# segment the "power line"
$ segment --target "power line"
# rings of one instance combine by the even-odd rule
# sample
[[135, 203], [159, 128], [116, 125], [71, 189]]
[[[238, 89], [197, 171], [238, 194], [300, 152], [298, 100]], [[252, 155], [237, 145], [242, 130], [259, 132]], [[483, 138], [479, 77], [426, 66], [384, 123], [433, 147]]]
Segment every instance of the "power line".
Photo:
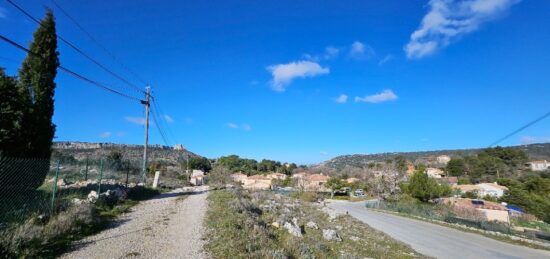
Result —
[[[93, 80], [60, 65], [59, 69], [74, 77], [87, 82], [105, 90], [123, 97], [141, 102], [141, 99], [137, 98], [121, 92], [113, 89], [105, 85]], [[37, 56], [41, 56], [40, 55], [32, 52], [28, 49], [17, 43], [2, 35], [0, 35], [0, 39], [21, 50], [29, 54]]]
[[152, 109], [152, 117], [156, 127], [160, 134], [162, 139], [163, 139], [164, 143], [168, 146], [170, 146], [169, 142], [168, 142], [165, 134], [160, 125], [157, 111], [155, 110], [157, 109]]
[[166, 119], [168, 115], [162, 110], [158, 100], [159, 99], [154, 96], [153, 97], [153, 104], [155, 108], [162, 116], [161, 115], [162, 120], [161, 124], [164, 124], [166, 129], [167, 129], [168, 134], [167, 135], [174, 141], [176, 141], [176, 138], [168, 124], [169, 123], [171, 123]]
[[92, 41], [117, 63], [124, 69], [133, 76], [139, 81], [145, 85], [147, 84], [145, 81], [132, 70], [121, 62], [116, 56], [105, 47], [96, 40], [94, 36], [85, 29], [77, 22], [75, 18], [74, 18], [63, 8], [61, 6], [56, 0], [51, 0], [54, 5], [70, 20], [85, 34], [89, 37], [88, 38]]
[[550, 112], [549, 112], [545, 114], [528, 123], [514, 131], [499, 139], [491, 144], [489, 147], [495, 146], [496, 145], [512, 136], [537, 123], [550, 116]]
[[[117, 74], [104, 66], [100, 63], [88, 55], [73, 44], [67, 40], [62, 37], [58, 35], [57, 38], [66, 44], [74, 50], [83, 56], [102, 69], [116, 78], [120, 80], [135, 90], [139, 91], [137, 92], [145, 93], [143, 90], [131, 83], [127, 80]], [[21, 12], [26, 16], [33, 21], [38, 24], [40, 24], [40, 21], [34, 17], [33, 16], [11, 0], [5, 0]]]

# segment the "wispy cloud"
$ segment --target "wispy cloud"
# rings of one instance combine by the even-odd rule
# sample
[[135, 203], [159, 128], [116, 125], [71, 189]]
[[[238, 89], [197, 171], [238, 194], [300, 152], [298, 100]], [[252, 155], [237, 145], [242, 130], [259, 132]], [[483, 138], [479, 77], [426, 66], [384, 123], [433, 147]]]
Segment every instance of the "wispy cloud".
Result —
[[429, 3], [429, 11], [423, 18], [421, 24], [417, 30], [413, 32], [408, 43], [404, 48], [409, 59], [421, 58], [433, 53], [437, 50], [445, 47], [467, 34], [475, 31], [484, 23], [493, 19], [504, 13], [513, 5], [522, 0], [471, 0], [467, 1], [459, 0], [431, 0]]
[[166, 122], [169, 123], [173, 123], [175, 122], [173, 118], [172, 117], [168, 115], [164, 115], [163, 117]]
[[285, 91], [287, 86], [291, 83], [293, 79], [298, 78], [314, 77], [315, 76], [324, 74], [328, 74], [330, 71], [329, 67], [324, 68], [315, 62], [304, 60], [292, 62], [285, 64], [281, 64], [273, 65], [266, 68], [272, 75], [271, 85], [273, 90], [280, 92]]
[[358, 41], [356, 41], [351, 44], [350, 52], [349, 50], [349, 56], [352, 58], [357, 59], [361, 59], [370, 58], [375, 56], [375, 52], [373, 48], [370, 46]]
[[520, 139], [520, 143], [524, 145], [528, 144], [541, 143], [549, 143], [550, 141], [550, 137], [545, 137], [527, 136], [522, 136]]
[[108, 138], [112, 136], [112, 133], [110, 132], [103, 132], [99, 134], [99, 137], [102, 138]]
[[125, 120], [131, 123], [140, 125], [144, 125], [145, 123], [145, 118], [139, 117], [131, 117], [127, 116], [129, 117], [125, 117]]
[[229, 121], [226, 125], [228, 128], [233, 129], [239, 129], [245, 131], [251, 131], [252, 129], [251, 125], [247, 123], [240, 124], [240, 125], [236, 123], [230, 122]]
[[325, 151], [320, 151], [320, 154], [324, 156], [328, 155], [329, 153]]
[[382, 65], [393, 60], [394, 58], [394, 56], [390, 54], [387, 55], [378, 62], [378, 65]]
[[355, 102], [380, 103], [382, 102], [393, 101], [399, 98], [398, 97], [393, 91], [388, 89], [376, 94], [363, 97], [355, 97]]
[[332, 59], [336, 58], [339, 54], [340, 53], [340, 49], [333, 46], [329, 46], [325, 48], [324, 56], [323, 57], [328, 60], [328, 59]]
[[343, 94], [339, 95], [336, 99], [335, 97], [335, 102], [340, 103], [342, 104], [347, 102], [348, 98], [349, 97], [345, 94]]
[[4, 19], [7, 18], [7, 10], [1, 7], [0, 8], [0, 18]]

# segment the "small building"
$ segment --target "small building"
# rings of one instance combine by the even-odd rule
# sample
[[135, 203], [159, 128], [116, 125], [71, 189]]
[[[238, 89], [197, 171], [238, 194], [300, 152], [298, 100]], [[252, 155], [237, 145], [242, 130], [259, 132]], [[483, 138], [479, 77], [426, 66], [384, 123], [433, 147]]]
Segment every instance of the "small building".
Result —
[[415, 167], [413, 163], [409, 162], [407, 162], [407, 168], [406, 175], [409, 176], [413, 175], [415, 171]]
[[449, 198], [442, 198], [438, 200], [441, 203], [451, 205], [453, 209], [457, 215], [466, 218], [475, 213], [470, 213], [467, 211], [472, 211], [477, 212], [475, 216], [481, 218], [473, 218], [476, 220], [496, 221], [498, 222], [509, 223], [510, 221], [508, 209], [506, 206], [496, 203], [487, 201], [472, 199], [460, 198], [456, 198], [453, 197]]
[[244, 181], [243, 188], [247, 189], [256, 190], [267, 190], [271, 189], [271, 183], [272, 179], [268, 177], [261, 175], [252, 175], [254, 176], [250, 176]]
[[202, 185], [204, 184], [204, 180], [205, 174], [203, 171], [199, 170], [192, 170], [190, 181], [191, 185], [198, 186]]
[[541, 171], [548, 170], [550, 167], [550, 162], [549, 162], [545, 160], [539, 160], [535, 161], [531, 161], [525, 164], [531, 171]]
[[431, 178], [440, 178], [445, 177], [445, 172], [442, 170], [438, 168], [427, 168], [425, 172]]
[[437, 163], [445, 165], [449, 164], [448, 163], [451, 159], [451, 157], [447, 155], [441, 155], [436, 158]]
[[480, 183], [480, 184], [475, 185], [479, 187], [479, 193], [477, 193], [481, 196], [490, 196], [499, 198], [503, 196], [506, 191], [508, 191], [508, 188], [504, 186], [499, 185], [496, 183]]
[[299, 172], [301, 173], [296, 173], [291, 175], [291, 178], [305, 179], [306, 178], [308, 174], [304, 172]]
[[313, 174], [308, 176], [307, 175], [306, 181], [305, 188], [307, 191], [326, 192], [330, 191], [325, 185], [328, 180], [331, 178], [327, 176], [322, 174]]
[[287, 175], [280, 173], [270, 173], [272, 174], [268, 174], [265, 176], [271, 179], [284, 180], [287, 178]]
[[233, 181], [236, 182], [243, 184], [245, 184], [244, 183], [248, 177], [247, 175], [242, 173], [243, 172], [240, 172], [232, 174], [230, 176]]
[[478, 196], [482, 197], [486, 196], [490, 196], [498, 198], [502, 197], [507, 190], [508, 192], [508, 188], [504, 186], [499, 185], [496, 183], [478, 183], [480, 184], [472, 185], [458, 185], [453, 188], [457, 189], [461, 191], [461, 193], [472, 192], [476, 193]]

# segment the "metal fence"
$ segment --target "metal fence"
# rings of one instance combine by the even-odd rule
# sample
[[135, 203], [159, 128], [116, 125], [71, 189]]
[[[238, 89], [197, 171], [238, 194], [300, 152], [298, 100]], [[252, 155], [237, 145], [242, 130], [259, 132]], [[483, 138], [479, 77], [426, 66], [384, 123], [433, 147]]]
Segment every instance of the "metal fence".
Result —
[[90, 192], [94, 191], [99, 194], [109, 189], [128, 187], [134, 186], [143, 180], [139, 162], [107, 159], [63, 162], [44, 159], [0, 158], [0, 230], [14, 223], [19, 223], [33, 216], [42, 217], [51, 215], [63, 210], [79, 199], [87, 199]]

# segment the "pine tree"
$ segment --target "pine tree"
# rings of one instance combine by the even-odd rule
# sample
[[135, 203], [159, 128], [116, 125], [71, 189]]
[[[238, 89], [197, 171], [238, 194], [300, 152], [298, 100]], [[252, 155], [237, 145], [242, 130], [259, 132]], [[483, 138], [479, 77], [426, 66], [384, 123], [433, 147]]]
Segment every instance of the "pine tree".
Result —
[[0, 68], [0, 93], [2, 93], [0, 96], [0, 157], [17, 157], [22, 153], [21, 136], [21, 125], [23, 114], [23, 107], [20, 101], [20, 97], [16, 87], [17, 82], [15, 78], [6, 75], [3, 68]]

